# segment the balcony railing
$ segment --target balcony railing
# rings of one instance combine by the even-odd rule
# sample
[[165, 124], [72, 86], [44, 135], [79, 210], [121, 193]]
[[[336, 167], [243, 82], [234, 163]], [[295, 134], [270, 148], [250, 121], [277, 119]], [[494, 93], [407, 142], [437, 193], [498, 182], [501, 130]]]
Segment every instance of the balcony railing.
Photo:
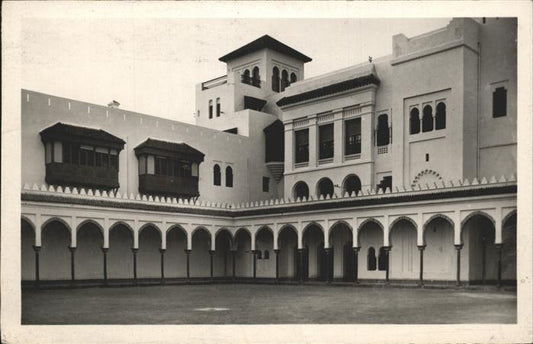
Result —
[[241, 74], [241, 82], [252, 86], [260, 88], [261, 86], [261, 81], [260, 79], [251, 77], [243, 74], [242, 76]]
[[143, 174], [145, 175], [139, 175], [139, 192], [143, 194], [149, 194], [170, 196], [183, 197], [194, 197], [199, 195], [198, 186], [198, 177], [184, 177], [160, 175]]
[[53, 162], [46, 164], [46, 177], [45, 179], [48, 184], [67, 186], [79, 186], [93, 188], [97, 188], [107, 190], [117, 188], [119, 187], [118, 176], [118, 172], [114, 167], [78, 165], [77, 164]]

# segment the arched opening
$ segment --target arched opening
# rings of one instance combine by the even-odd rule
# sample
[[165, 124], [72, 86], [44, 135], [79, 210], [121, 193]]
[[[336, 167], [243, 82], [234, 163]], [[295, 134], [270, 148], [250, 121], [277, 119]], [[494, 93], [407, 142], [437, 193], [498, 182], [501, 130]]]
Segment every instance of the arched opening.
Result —
[[327, 268], [326, 265], [326, 257], [324, 249], [324, 234], [322, 228], [316, 224], [309, 224], [304, 230], [302, 240], [304, 250], [302, 255], [303, 279], [306, 280], [310, 278], [312, 279], [325, 280], [327, 276], [326, 275]]
[[35, 231], [32, 225], [25, 219], [21, 219], [21, 277], [23, 281], [35, 280], [35, 253], [33, 247], [35, 243]]
[[288, 72], [285, 70], [282, 71], [281, 84], [281, 90], [282, 92], [286, 89], [285, 88], [289, 86]]
[[209, 252], [211, 248], [211, 236], [209, 232], [203, 227], [199, 227], [193, 232], [192, 237], [192, 250], [190, 256], [190, 277], [210, 277], [210, 256]]
[[215, 277], [232, 277], [232, 260], [231, 253], [232, 243], [233, 239], [231, 233], [225, 229], [220, 229], [216, 235], [215, 240], [214, 266], [213, 268]]
[[353, 174], [346, 177], [343, 186], [343, 194], [348, 193], [350, 196], [353, 193], [357, 194], [361, 189], [361, 182], [358, 176], [354, 174]]
[[132, 256], [133, 238], [133, 234], [131, 228], [122, 223], [118, 223], [110, 228], [109, 237], [109, 249], [107, 255], [107, 262], [108, 278], [112, 278], [116, 279], [123, 278], [133, 278], [133, 260]]
[[424, 226], [424, 241], [426, 245], [424, 252], [424, 280], [454, 280], [456, 271], [456, 254], [454, 244], [454, 230], [451, 221], [445, 217], [438, 215], [428, 221]]
[[226, 169], [225, 180], [226, 178], [226, 187], [233, 187], [233, 171], [231, 167], [229, 166], [227, 166]]
[[213, 101], [211, 100], [209, 100], [209, 108], [208, 106], [209, 119], [212, 119], [213, 117]]
[[235, 266], [236, 272], [236, 276], [241, 277], [249, 277], [253, 276], [252, 266], [253, 262], [253, 256], [251, 250], [251, 236], [249, 232], [245, 229], [239, 229], [235, 235], [235, 240], [236, 252], [235, 257], [236, 261]]
[[273, 67], [272, 76], [272, 90], [275, 92], [279, 92], [280, 90], [280, 73], [278, 68], [277, 67]]
[[468, 278], [471, 283], [484, 283], [488, 281], [497, 281], [497, 265], [498, 253], [495, 244], [495, 229], [492, 221], [485, 214], [479, 213], [474, 215], [463, 221], [461, 232], [465, 251], [468, 255]]
[[217, 97], [216, 100], [216, 117], [220, 117], [221, 109], [220, 98]]
[[70, 252], [69, 248], [71, 243], [71, 234], [69, 228], [62, 221], [54, 219], [44, 225], [42, 232], [42, 247], [40, 253], [40, 279], [45, 280], [69, 280], [71, 277]]
[[423, 109], [422, 130], [424, 132], [428, 132], [433, 130], [433, 110], [431, 106], [430, 105], [426, 105]]
[[75, 267], [76, 279], [84, 280], [85, 279], [103, 279], [103, 255], [102, 251], [103, 243], [103, 234], [101, 229], [95, 222], [90, 221], [80, 225], [76, 233], [77, 237], [76, 242], [77, 247], [75, 253]]
[[418, 108], [412, 108], [410, 112], [410, 134], [416, 134], [420, 133], [420, 123], [419, 112]]
[[383, 247], [383, 227], [375, 220], [369, 219], [359, 227], [358, 236], [360, 251], [367, 253], [367, 260], [361, 259], [358, 262], [358, 274], [361, 279], [378, 279], [385, 278], [385, 271], [378, 270], [377, 254], [376, 249]]
[[329, 238], [330, 246], [332, 250], [333, 266], [332, 277], [335, 279], [341, 278], [345, 281], [354, 281], [355, 277], [355, 269], [354, 260], [355, 258], [353, 248], [353, 238], [351, 229], [345, 222], [340, 222], [331, 227]]
[[503, 245], [502, 250], [502, 280], [506, 283], [511, 284], [515, 284], [517, 279], [516, 270], [517, 265], [516, 248], [517, 241], [516, 240], [516, 220], [516, 212], [510, 216], [503, 222], [502, 231], [502, 241]]
[[388, 121], [388, 115], [386, 114], [382, 114], [378, 116], [377, 133], [377, 146], [385, 146], [389, 144], [390, 142], [390, 133]]
[[139, 235], [139, 250], [137, 254], [137, 270], [139, 278], [161, 278], [161, 255], [159, 250], [161, 247], [161, 236], [159, 231], [154, 225], [147, 225], [140, 230]]
[[305, 197], [307, 200], [309, 197], [309, 189], [306, 183], [302, 181], [295, 183], [293, 194], [294, 199], [298, 199], [298, 198], [302, 199]]
[[177, 225], [167, 230], [166, 237], [165, 270], [165, 277], [173, 278], [186, 277], [186, 262], [187, 236], [185, 230]]
[[252, 77], [252, 85], [258, 87], [260, 86], [260, 81], [259, 66], [258, 68], [257, 66], [253, 68]]
[[323, 196], [322, 197], [326, 198], [327, 196], [332, 197], [334, 192], [334, 186], [332, 181], [328, 178], [324, 178], [319, 181], [317, 188], [317, 197]]
[[436, 130], [445, 129], [446, 127], [446, 104], [442, 102], [437, 103], [436, 111], [435, 128]]
[[298, 276], [296, 275], [297, 269], [297, 258], [298, 236], [296, 230], [291, 226], [284, 226], [280, 231], [278, 235], [278, 247], [280, 251], [278, 255], [279, 263], [279, 275], [280, 279], [294, 279]]
[[220, 186], [221, 184], [221, 173], [220, 166], [217, 164], [215, 164], [213, 168], [213, 184], [216, 186]]
[[263, 256], [261, 260], [257, 262], [256, 271], [258, 277], [273, 278], [275, 277], [275, 259], [270, 259], [270, 251], [273, 250], [274, 238], [272, 231], [267, 227], [262, 227], [256, 234], [255, 239], [256, 243], [255, 244], [256, 250], [263, 251]]
[[290, 83], [293, 83], [297, 81], [297, 77], [295, 73], [293, 71], [290, 75]]
[[390, 278], [401, 279], [417, 279], [419, 272], [419, 257], [417, 245], [417, 230], [414, 224], [410, 221], [406, 219], [400, 219], [392, 224], [389, 235], [390, 241], [392, 248], [389, 254], [389, 274]]

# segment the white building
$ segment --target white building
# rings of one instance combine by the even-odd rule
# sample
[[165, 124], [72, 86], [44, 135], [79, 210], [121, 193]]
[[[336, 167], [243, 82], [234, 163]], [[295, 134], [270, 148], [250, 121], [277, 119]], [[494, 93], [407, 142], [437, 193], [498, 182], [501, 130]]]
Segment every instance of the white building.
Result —
[[306, 80], [303, 67], [311, 58], [266, 35], [220, 58], [227, 66], [227, 75], [196, 85], [196, 126], [123, 110], [115, 104], [103, 106], [22, 90], [22, 103], [22, 275], [23, 281], [88, 283], [175, 282], [195, 278], [315, 279], [322, 280], [386, 280], [492, 282], [516, 281], [516, 86], [517, 82], [516, 19], [454, 19], [444, 28], [409, 38], [401, 34], [392, 37], [393, 54]]

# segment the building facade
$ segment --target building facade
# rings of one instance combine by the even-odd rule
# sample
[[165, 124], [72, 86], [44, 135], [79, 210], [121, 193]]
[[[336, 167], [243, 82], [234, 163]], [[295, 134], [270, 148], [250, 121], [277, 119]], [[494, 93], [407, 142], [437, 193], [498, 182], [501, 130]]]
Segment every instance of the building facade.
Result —
[[511, 18], [480, 20], [457, 18], [441, 29], [410, 38], [400, 34], [392, 37], [393, 54], [306, 80], [303, 67], [311, 58], [267, 35], [221, 57], [228, 74], [196, 85], [196, 126], [123, 110], [115, 102], [101, 106], [25, 90], [21, 92], [22, 122], [22, 278], [24, 283], [51, 283], [69, 281], [76, 283], [153, 283], [199, 279], [313, 280], [445, 282], [464, 283], [492, 282], [499, 283], [516, 281], [516, 147], [517, 21]]

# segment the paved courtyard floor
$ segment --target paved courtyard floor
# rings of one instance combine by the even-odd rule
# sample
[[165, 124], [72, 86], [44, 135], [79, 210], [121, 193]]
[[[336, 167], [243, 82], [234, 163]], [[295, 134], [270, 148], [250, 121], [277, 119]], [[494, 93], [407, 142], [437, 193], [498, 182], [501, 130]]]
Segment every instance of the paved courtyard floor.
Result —
[[22, 290], [22, 324], [254, 324], [307, 323], [400, 324], [407, 323], [430, 324], [483, 323], [516, 323], [516, 292], [489, 290], [441, 289], [420, 289], [385, 287], [363, 287], [304, 285], [272, 285], [229, 284], [225, 285], [181, 285], [103, 288]]

